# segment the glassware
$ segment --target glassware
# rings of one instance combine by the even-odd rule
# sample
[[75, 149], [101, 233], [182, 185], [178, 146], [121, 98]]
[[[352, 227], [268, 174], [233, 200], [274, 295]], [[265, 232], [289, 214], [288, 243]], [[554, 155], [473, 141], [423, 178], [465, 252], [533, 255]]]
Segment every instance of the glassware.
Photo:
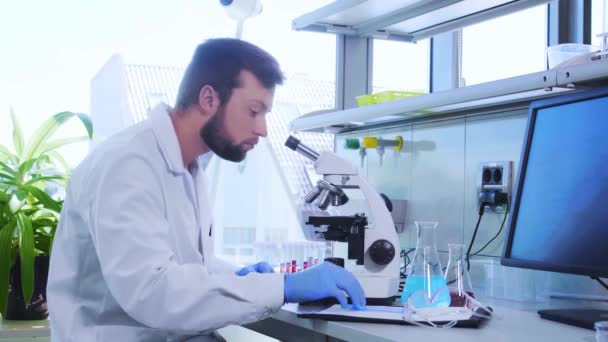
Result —
[[[430, 281], [430, 289], [426, 287], [422, 290], [415, 290], [407, 295], [403, 309], [402, 318], [409, 323], [420, 326], [428, 326], [436, 328], [450, 328], [454, 326], [461, 320], [475, 316], [487, 319], [497, 318], [492, 310], [474, 298], [471, 281], [464, 260], [464, 244], [449, 244], [449, 260], [445, 272], [445, 277], [437, 277], [433, 279], [444, 279], [443, 285], [437, 282]], [[425, 256], [437, 253], [433, 242], [432, 246], [422, 247]], [[431, 241], [423, 232], [420, 239], [420, 245], [424, 246], [424, 240]], [[424, 260], [427, 266], [426, 275], [429, 271], [428, 260]]]
[[467, 301], [465, 293], [474, 298], [472, 285], [469, 274], [467, 270], [466, 264], [464, 261], [464, 245], [460, 244], [448, 244], [449, 258], [445, 273], [446, 284], [450, 293], [451, 301], [450, 306], [464, 306]]
[[435, 241], [437, 222], [423, 222], [415, 221], [418, 237], [410, 271], [407, 275], [406, 282], [400, 301], [404, 304], [408, 303], [418, 308], [431, 307], [448, 307], [450, 304], [450, 298], [436, 246]]
[[596, 342], [608, 342], [608, 321], [599, 321], [601, 322], [597, 322], [594, 324], [596, 331]]

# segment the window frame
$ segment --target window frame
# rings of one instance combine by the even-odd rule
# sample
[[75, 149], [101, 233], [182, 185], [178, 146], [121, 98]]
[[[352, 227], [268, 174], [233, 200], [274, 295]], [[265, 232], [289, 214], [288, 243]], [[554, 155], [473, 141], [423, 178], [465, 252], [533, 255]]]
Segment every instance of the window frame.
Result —
[[[547, 6], [547, 46], [564, 43], [591, 43], [591, 1], [577, 1], [561, 2], [551, 2], [542, 6]], [[431, 38], [429, 78], [429, 86], [430, 92], [441, 91], [460, 87], [462, 57], [461, 30], [457, 30], [440, 34]], [[345, 65], [344, 55], [356, 52], [345, 48], [338, 43], [337, 48], [336, 90], [337, 110], [351, 108], [339, 105], [344, 98], [357, 96], [362, 94], [350, 92], [344, 88], [343, 76]], [[358, 78], [367, 80], [367, 93], [371, 91], [372, 87], [373, 71], [371, 57], [359, 59], [366, 61], [366, 66], [359, 65], [359, 69], [365, 69], [366, 73]], [[344, 40], [345, 34], [336, 34], [338, 42]], [[373, 50], [373, 41], [368, 47]], [[362, 37], [358, 39], [372, 39]], [[367, 51], [368, 55], [374, 51]]]

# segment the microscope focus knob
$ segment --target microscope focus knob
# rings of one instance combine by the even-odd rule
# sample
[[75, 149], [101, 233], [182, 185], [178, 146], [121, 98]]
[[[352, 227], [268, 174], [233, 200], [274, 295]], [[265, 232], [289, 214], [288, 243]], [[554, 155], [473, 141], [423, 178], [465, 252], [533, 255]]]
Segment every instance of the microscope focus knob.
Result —
[[370, 258], [377, 264], [382, 265], [386, 265], [390, 263], [393, 259], [395, 255], [395, 249], [392, 243], [386, 240], [382, 239], [376, 241], [370, 246], [369, 251]]

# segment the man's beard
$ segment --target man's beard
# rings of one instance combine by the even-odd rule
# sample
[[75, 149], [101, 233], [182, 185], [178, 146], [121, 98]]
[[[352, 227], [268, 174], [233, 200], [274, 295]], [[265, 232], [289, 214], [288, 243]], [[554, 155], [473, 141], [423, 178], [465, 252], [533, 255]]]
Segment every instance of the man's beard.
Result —
[[218, 111], [200, 130], [200, 135], [204, 142], [209, 148], [212, 151], [218, 156], [224, 159], [234, 162], [239, 162], [245, 159], [246, 153], [241, 147], [240, 145], [234, 145], [222, 132], [222, 125], [225, 120], [225, 108], [221, 107]]

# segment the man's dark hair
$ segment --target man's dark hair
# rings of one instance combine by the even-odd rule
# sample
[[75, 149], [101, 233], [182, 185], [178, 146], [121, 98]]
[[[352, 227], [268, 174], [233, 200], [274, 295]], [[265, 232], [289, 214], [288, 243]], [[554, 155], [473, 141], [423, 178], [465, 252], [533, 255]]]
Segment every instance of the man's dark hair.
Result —
[[219, 93], [220, 103], [224, 104], [230, 99], [233, 89], [239, 86], [239, 75], [242, 70], [248, 70], [268, 89], [272, 89], [278, 84], [282, 84], [284, 77], [276, 60], [269, 53], [250, 43], [237, 39], [222, 38], [208, 40], [198, 46], [180, 84], [176, 105], [178, 110], [185, 110], [191, 105], [198, 103], [200, 90], [206, 85], [210, 85]]

